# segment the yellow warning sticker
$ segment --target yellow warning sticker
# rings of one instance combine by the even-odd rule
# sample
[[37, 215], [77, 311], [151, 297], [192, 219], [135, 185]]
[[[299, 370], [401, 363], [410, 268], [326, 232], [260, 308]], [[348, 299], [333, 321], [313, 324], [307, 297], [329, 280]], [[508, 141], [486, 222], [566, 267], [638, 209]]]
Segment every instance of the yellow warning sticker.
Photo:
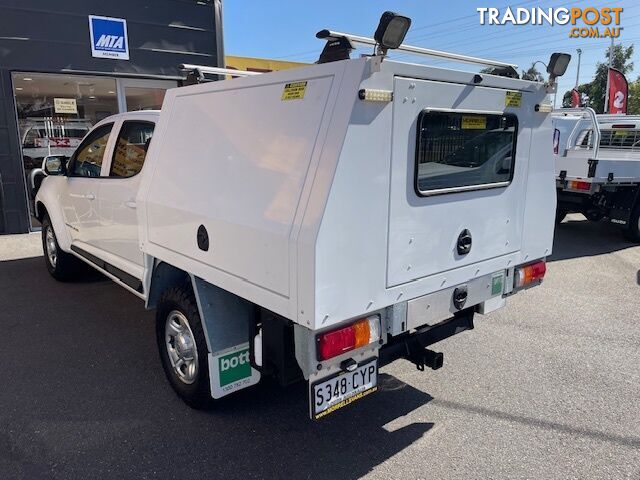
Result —
[[508, 107], [512, 107], [519, 108], [521, 107], [522, 97], [522, 93], [520, 92], [508, 91], [506, 92], [505, 101], [505, 106]]
[[487, 121], [486, 117], [477, 115], [472, 116], [468, 116], [462, 115], [461, 126], [462, 129], [477, 130], [482, 130], [486, 129]]
[[290, 100], [303, 99], [305, 94], [307, 83], [306, 81], [302, 82], [297, 82], [289, 83], [285, 84], [281, 100]]

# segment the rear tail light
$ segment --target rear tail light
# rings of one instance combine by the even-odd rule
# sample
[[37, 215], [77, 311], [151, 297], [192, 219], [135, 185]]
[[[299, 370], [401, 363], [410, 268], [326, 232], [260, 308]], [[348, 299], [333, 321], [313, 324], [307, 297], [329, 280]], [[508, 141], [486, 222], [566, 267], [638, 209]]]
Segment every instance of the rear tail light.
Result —
[[515, 282], [514, 286], [516, 289], [525, 287], [537, 282], [539, 283], [544, 278], [546, 271], [546, 265], [545, 261], [539, 261], [534, 263], [516, 268], [515, 271]]
[[570, 181], [569, 184], [569, 188], [577, 190], [584, 190], [588, 191], [591, 187], [591, 183], [582, 181]]
[[380, 339], [380, 323], [378, 315], [359, 320], [347, 326], [334, 330], [322, 333], [316, 336], [317, 346], [317, 355], [319, 360], [327, 360], [347, 352], [370, 344]]

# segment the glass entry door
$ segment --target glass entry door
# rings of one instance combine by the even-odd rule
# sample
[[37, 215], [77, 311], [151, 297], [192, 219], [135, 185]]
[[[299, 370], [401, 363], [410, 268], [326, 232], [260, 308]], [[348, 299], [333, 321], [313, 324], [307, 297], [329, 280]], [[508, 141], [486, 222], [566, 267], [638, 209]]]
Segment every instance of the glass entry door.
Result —
[[173, 81], [137, 79], [117, 79], [119, 95], [120, 107], [121, 111], [158, 110], [161, 108], [164, 98], [166, 90], [177, 86], [177, 82]]

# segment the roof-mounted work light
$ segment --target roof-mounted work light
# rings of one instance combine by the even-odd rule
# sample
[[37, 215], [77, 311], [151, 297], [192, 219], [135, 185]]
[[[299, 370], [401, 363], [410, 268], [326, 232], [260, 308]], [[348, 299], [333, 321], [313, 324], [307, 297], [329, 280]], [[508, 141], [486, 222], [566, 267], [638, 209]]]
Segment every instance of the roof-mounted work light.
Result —
[[379, 54], [385, 55], [388, 49], [397, 49], [402, 44], [411, 24], [411, 18], [389, 11], [385, 11], [382, 15], [378, 26], [373, 37], [377, 43]]
[[549, 82], [553, 83], [557, 77], [564, 75], [571, 59], [571, 55], [564, 53], [553, 53], [550, 58], [549, 62], [547, 66], [547, 73], [549, 73]]

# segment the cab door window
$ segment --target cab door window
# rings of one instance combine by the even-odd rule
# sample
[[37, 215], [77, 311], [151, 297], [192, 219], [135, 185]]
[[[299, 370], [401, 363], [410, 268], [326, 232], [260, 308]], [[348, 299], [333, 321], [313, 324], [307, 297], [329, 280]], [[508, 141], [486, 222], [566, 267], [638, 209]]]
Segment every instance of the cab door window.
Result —
[[151, 122], [141, 121], [126, 121], [123, 124], [118, 137], [113, 156], [109, 176], [119, 178], [126, 178], [131, 177], [140, 172], [143, 166], [153, 133], [155, 124]]
[[78, 148], [72, 160], [72, 175], [82, 177], [99, 177], [110, 134], [114, 124], [108, 124], [100, 127], [93, 131]]

